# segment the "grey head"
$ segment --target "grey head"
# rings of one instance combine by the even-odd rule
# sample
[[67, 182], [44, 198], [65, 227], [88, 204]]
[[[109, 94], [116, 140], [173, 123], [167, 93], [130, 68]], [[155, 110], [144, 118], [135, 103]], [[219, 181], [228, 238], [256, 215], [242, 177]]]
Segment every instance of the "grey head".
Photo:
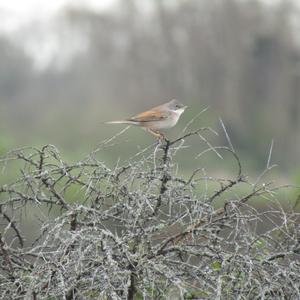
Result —
[[167, 103], [169, 109], [173, 110], [174, 111], [180, 110], [184, 110], [188, 107], [182, 104], [182, 103], [175, 99], [172, 99], [171, 101]]

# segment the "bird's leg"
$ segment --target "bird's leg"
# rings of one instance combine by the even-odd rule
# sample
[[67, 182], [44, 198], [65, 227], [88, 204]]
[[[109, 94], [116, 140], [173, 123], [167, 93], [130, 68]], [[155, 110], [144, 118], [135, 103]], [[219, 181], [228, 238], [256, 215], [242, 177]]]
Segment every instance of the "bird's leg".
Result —
[[162, 133], [158, 131], [154, 130], [150, 128], [145, 129], [151, 134], [153, 135], [160, 140], [166, 139], [165, 135]]

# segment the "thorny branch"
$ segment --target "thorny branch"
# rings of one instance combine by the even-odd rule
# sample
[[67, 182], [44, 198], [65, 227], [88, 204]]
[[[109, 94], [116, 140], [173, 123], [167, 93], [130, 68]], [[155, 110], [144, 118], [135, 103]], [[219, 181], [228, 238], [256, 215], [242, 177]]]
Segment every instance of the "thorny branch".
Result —
[[[202, 128], [185, 134], [172, 141], [166, 140], [157, 145], [150, 146], [137, 153], [129, 160], [111, 169], [98, 159], [99, 153], [111, 147], [120, 134], [104, 142], [90, 155], [79, 162], [72, 164], [65, 163], [54, 146], [47, 145], [39, 149], [29, 147], [15, 150], [0, 159], [5, 171], [13, 164], [19, 164], [20, 175], [15, 181], [0, 186], [0, 214], [1, 218], [0, 245], [0, 299], [47, 299], [51, 298], [68, 299], [136, 299], [138, 295], [146, 299], [161, 299], [178, 293], [178, 298], [223, 299], [274, 299], [274, 295], [280, 299], [296, 299], [300, 297], [299, 250], [300, 232], [297, 204], [283, 207], [276, 197], [280, 195], [276, 186], [260, 178], [252, 183], [244, 174], [240, 160], [233, 147], [213, 147], [204, 133], [213, 132], [208, 128]], [[177, 154], [186, 150], [185, 145], [190, 138], [196, 139], [207, 148], [196, 156], [200, 158], [207, 152], [215, 153], [218, 160], [224, 150], [236, 160], [236, 176], [227, 178], [215, 178], [202, 172], [203, 168], [196, 167], [187, 178], [178, 176], [176, 169]], [[250, 202], [256, 199], [265, 204], [255, 208]], [[216, 198], [220, 204], [216, 208]]]

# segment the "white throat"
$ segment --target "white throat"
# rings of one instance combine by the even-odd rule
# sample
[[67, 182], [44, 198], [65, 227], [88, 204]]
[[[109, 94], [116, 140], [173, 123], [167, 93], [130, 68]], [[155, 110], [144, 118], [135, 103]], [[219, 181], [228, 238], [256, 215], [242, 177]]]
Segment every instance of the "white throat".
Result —
[[185, 108], [180, 108], [182, 109], [178, 109], [174, 111], [172, 111], [178, 115], [178, 117], [184, 112]]

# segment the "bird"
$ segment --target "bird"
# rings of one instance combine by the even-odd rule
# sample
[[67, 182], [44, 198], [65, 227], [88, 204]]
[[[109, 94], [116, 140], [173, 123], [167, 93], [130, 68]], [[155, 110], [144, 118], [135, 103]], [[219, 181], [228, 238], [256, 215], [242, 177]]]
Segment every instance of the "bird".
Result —
[[175, 126], [179, 119], [181, 115], [187, 107], [177, 100], [173, 98], [171, 101], [155, 107], [124, 120], [105, 122], [108, 124], [126, 124], [133, 125], [141, 127], [159, 139], [165, 139], [165, 135], [159, 130], [163, 129], [167, 129]]

